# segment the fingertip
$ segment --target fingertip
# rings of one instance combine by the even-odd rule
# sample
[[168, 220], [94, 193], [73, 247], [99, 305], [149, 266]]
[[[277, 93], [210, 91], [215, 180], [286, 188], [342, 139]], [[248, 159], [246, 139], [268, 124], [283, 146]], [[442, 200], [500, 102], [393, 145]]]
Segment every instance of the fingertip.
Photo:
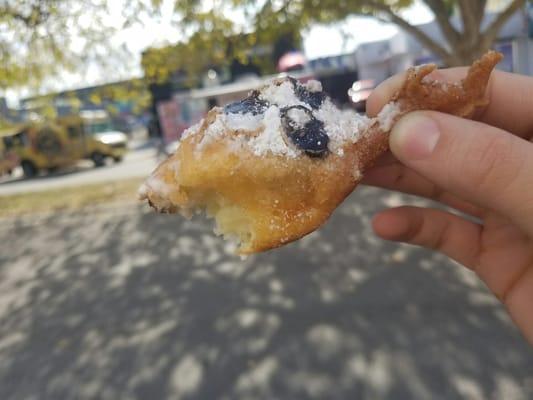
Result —
[[404, 72], [393, 76], [380, 83], [372, 92], [368, 98], [366, 102], [366, 109], [367, 115], [371, 117], [375, 117], [381, 110], [390, 100], [394, 93], [400, 89], [402, 83], [405, 79], [406, 73]]
[[403, 210], [402, 208], [395, 208], [379, 212], [372, 220], [372, 226], [375, 233], [383, 239], [393, 241], [401, 241], [408, 234], [410, 226], [409, 218]]

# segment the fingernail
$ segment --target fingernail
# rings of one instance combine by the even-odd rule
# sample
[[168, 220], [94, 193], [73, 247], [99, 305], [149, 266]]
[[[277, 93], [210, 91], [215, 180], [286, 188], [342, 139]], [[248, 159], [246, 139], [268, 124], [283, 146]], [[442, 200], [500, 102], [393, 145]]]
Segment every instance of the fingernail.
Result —
[[436, 146], [440, 136], [439, 128], [436, 122], [429, 117], [419, 113], [411, 113], [403, 117], [394, 127], [391, 133], [391, 137], [390, 141], [391, 149], [396, 156], [407, 159], [423, 159], [429, 157], [433, 152]]

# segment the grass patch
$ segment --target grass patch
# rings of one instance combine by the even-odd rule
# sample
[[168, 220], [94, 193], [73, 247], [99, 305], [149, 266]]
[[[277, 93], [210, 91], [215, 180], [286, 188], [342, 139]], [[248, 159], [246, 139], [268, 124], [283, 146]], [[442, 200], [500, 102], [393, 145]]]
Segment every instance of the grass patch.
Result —
[[46, 212], [62, 210], [73, 210], [105, 203], [132, 201], [136, 200], [136, 193], [138, 188], [143, 180], [138, 178], [123, 181], [109, 182], [73, 187], [68, 187], [43, 191], [10, 195], [4, 196], [0, 196], [0, 217], [15, 216], [39, 212]]

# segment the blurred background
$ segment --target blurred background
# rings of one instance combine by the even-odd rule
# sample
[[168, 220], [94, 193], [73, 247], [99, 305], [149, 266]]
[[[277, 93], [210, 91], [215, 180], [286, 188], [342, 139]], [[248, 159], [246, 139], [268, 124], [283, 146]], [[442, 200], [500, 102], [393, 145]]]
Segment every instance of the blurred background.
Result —
[[351, 0], [0, 0], [0, 399], [533, 399], [533, 352], [514, 327], [504, 310], [474, 275], [441, 256], [420, 249], [379, 241], [371, 232], [370, 219], [379, 209], [406, 204], [429, 204], [424, 200], [370, 188], [361, 188], [344, 202], [324, 228], [284, 248], [241, 260], [230, 255], [207, 221], [155, 214], [136, 202], [136, 190], [143, 178], [174, 149], [185, 129], [200, 120], [211, 107], [225, 105], [283, 73], [304, 81], [316, 78], [338, 105], [364, 114], [366, 98], [378, 83], [412, 65], [433, 62], [441, 66], [468, 65], [491, 47], [505, 54], [501, 69], [533, 76], [533, 3], [525, 0]]

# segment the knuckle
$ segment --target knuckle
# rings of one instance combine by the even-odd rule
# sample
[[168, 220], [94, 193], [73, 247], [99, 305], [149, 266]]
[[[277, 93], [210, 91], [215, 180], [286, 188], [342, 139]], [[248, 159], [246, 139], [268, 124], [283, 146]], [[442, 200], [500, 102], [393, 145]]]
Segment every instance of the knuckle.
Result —
[[512, 143], [508, 135], [492, 134], [475, 145], [462, 160], [459, 172], [464, 184], [470, 186], [475, 185], [479, 190], [492, 189], [502, 190], [512, 179], [517, 172], [515, 167], [517, 159], [512, 156]]
[[441, 202], [445, 202], [446, 192], [446, 191], [439, 186], [435, 184], [431, 184], [433, 185], [430, 188], [430, 193], [428, 197], [437, 201]]
[[410, 206], [402, 206], [398, 207], [399, 211], [408, 216], [409, 224], [409, 228], [405, 234], [403, 240], [404, 242], [414, 244], [418, 244], [419, 239], [422, 235], [423, 230], [424, 226], [424, 219], [422, 213], [417, 209]]
[[450, 222], [446, 219], [441, 229], [436, 232], [430, 243], [431, 248], [438, 251], [442, 251], [445, 247], [450, 241]]
[[449, 225], [446, 220], [435, 225], [431, 220], [428, 209], [410, 209], [414, 217], [412, 226], [408, 233], [406, 242], [424, 247], [430, 249], [437, 250], [441, 250], [447, 242], [449, 238]]
[[393, 170], [393, 173], [391, 174], [393, 182], [394, 187], [400, 187], [404, 184], [406, 183], [406, 179], [405, 168], [404, 168], [400, 165], [396, 165]]
[[432, 229], [426, 234], [424, 239], [423, 246], [430, 249], [438, 251], [442, 251], [442, 250], [449, 241], [449, 222], [446, 220], [444, 220], [442, 226], [437, 227], [440, 229]]

